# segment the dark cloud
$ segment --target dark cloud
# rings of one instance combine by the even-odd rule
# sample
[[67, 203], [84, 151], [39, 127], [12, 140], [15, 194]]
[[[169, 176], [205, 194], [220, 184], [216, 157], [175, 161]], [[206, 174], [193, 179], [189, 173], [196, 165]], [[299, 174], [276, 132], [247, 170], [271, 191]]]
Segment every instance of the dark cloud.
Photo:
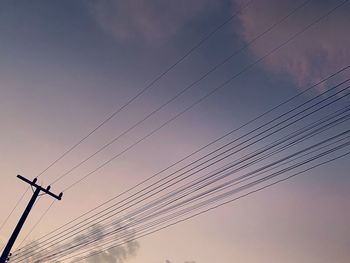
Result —
[[101, 28], [106, 32], [110, 34], [118, 40], [125, 41], [135, 40], [150, 44], [154, 44], [155, 42], [164, 41], [172, 37], [185, 25], [196, 16], [201, 14], [210, 7], [212, 7], [217, 4], [215, 1], [205, 0], [161, 0], [130, 0], [126, 1], [114, 0], [101, 0], [99, 1], [90, 1], [88, 7], [91, 14]]
[[[74, 261], [80, 260], [83, 262], [91, 263], [98, 262], [119, 263], [123, 263], [131, 257], [135, 256], [139, 248], [139, 244], [138, 241], [133, 240], [133, 231], [128, 229], [125, 225], [118, 221], [119, 222], [113, 222], [112, 226], [106, 227], [102, 225], [96, 224], [92, 226], [84, 233], [75, 236], [72, 241], [60, 243], [58, 243], [54, 246], [50, 247], [46, 247], [36, 242], [30, 244], [30, 248], [19, 251], [15, 257], [23, 255], [27, 259], [23, 262], [60, 262], [58, 261], [54, 261], [56, 253], [64, 253], [59, 255], [60, 257], [64, 257], [66, 251], [69, 254], [77, 252], [90, 247], [86, 244], [92, 243], [91, 249], [95, 248], [88, 254], [92, 256], [85, 259], [83, 257], [78, 257], [74, 258]], [[114, 237], [117, 244], [122, 244], [108, 249], [98, 246], [101, 242], [107, 240], [105, 239], [112, 241]], [[111, 241], [108, 246], [114, 246]], [[115, 234], [109, 235], [112, 231]], [[33, 256], [27, 256], [28, 254]]]
[[[333, 71], [347, 64], [350, 58], [350, 34], [347, 33], [346, 25], [350, 25], [350, 17], [347, 11], [347, 6], [345, 5], [319, 24], [309, 30], [304, 34], [277, 53], [269, 57], [264, 64], [265, 68], [276, 73], [284, 73], [289, 75], [301, 86], [303, 86], [311, 81], [316, 82]], [[248, 41], [284, 16], [303, 1], [287, 0], [282, 1], [278, 0], [267, 0], [265, 1], [257, 1], [240, 15], [239, 33], [244, 41]], [[285, 40], [291, 35], [300, 30], [312, 21], [326, 12], [342, 1], [312, 1], [287, 21], [268, 34], [263, 40], [256, 44], [251, 46], [250, 50], [255, 56], [260, 57], [264, 55], [269, 50]], [[235, 3], [241, 0], [233, 0]]]
[[[138, 242], [134, 241], [128, 243], [124, 246], [120, 246], [116, 247], [106, 250], [100, 251], [95, 251], [91, 252], [92, 256], [86, 259], [86, 263], [98, 263], [102, 262], [113, 263], [122, 263], [129, 259], [131, 256], [135, 256], [136, 252], [139, 247], [139, 246]], [[99, 254], [94, 255], [96, 252]]]

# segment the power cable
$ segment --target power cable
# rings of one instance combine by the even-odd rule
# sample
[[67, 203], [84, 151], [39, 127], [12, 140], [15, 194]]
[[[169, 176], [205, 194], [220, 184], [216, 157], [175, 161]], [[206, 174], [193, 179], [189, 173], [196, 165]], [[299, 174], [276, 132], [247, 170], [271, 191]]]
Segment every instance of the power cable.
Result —
[[[157, 82], [166, 75], [179, 64], [183, 61], [199, 48], [208, 40], [229, 23], [246, 8], [251, 5], [254, 0], [248, 0], [243, 6], [238, 9], [240, 10], [234, 13], [224, 21], [216, 27], [209, 33], [198, 42], [183, 55], [174, 63], [169, 66], [165, 71], [160, 74], [147, 85], [138, 93], [104, 120], [100, 124], [63, 153], [38, 174], [37, 177], [39, 177], [43, 174], [77, 147], [93, 134], [99, 129], [112, 119], [134, 101], [153, 86]], [[1, 225], [0, 230], [1, 231], [3, 227], [7, 222], [27, 192], [29, 188], [27, 188], [13, 208], [10, 213]]]
[[80, 216], [66, 223], [60, 227], [56, 229], [41, 237], [39, 240], [51, 234], [60, 230], [64, 227], [76, 221], [82, 217], [92, 212], [116, 199], [125, 194], [135, 189], [139, 186], [149, 181], [160, 174], [173, 167], [185, 160], [193, 156], [208, 147], [225, 138], [235, 132], [247, 126], [257, 120], [265, 116], [271, 112], [284, 105], [307, 92], [308, 91], [325, 82], [337, 75], [345, 71], [350, 68], [350, 65], [340, 69], [334, 73], [325, 78], [306, 89], [300, 92], [296, 95], [282, 102], [276, 106], [261, 114], [235, 129], [230, 131], [217, 139], [205, 145], [188, 155], [176, 162], [139, 183], [125, 191], [104, 202], [98, 206], [86, 212]]
[[[300, 163], [298, 164], [299, 167], [301, 164], [303, 165], [314, 160], [315, 160], [323, 155], [324, 156], [342, 148], [343, 147], [348, 146], [350, 143], [350, 142], [345, 143], [345, 144], [335, 147], [334, 148], [316, 156]], [[249, 184], [247, 185], [250, 187], [253, 185], [257, 185], [257, 183], [260, 183], [264, 181], [262, 180], [270, 179], [274, 176], [277, 176], [278, 174], [285, 173], [287, 170], [288, 169], [284, 169], [276, 173], [275, 173], [264, 178]], [[327, 163], [341, 157], [338, 156], [338, 157], [326, 161], [322, 163], [307, 169], [298, 173], [299, 174], [321, 165]], [[288, 170], [295, 169], [297, 166], [298, 165], [292, 165]], [[348, 154], [348, 153], [341, 155], [344, 156]], [[225, 196], [229, 195], [227, 194], [229, 193], [225, 193]], [[220, 199], [222, 199], [223, 195], [222, 196], [221, 194]], [[233, 190], [230, 192], [229, 192], [231, 195]], [[235, 191], [237, 192], [237, 188]], [[213, 200], [212, 198], [211, 203]], [[221, 203], [220, 207], [222, 205]], [[193, 208], [190, 209], [193, 210]], [[281, 179], [284, 180], [286, 179]]]
[[[340, 93], [344, 91], [342, 90], [346, 90], [344, 89], [337, 92], [338, 93], [331, 95], [334, 96], [335, 96]], [[320, 102], [317, 103], [319, 104], [324, 101], [330, 98], [325, 98], [327, 99], [324, 99]], [[305, 112], [305, 111], [305, 110], [302, 111], [298, 113], [300, 114], [301, 112]], [[328, 105], [331, 105], [329, 104], [322, 106], [324, 107]], [[315, 106], [315, 105], [312, 106], [308, 108], [308, 109]], [[293, 116], [288, 119], [291, 119], [293, 117], [295, 116]], [[336, 101], [340, 99], [339, 97]], [[321, 94], [318, 96], [322, 95], [324, 94]], [[331, 90], [327, 91], [328, 92]], [[311, 99], [312, 100], [315, 98]], [[308, 115], [310, 115], [309, 113]], [[276, 127], [275, 125], [274, 127]]]
[[187, 86], [169, 100], [164, 103], [160, 106], [145, 116], [145, 117], [138, 121], [119, 135], [104, 145], [96, 151], [65, 172], [52, 182], [51, 185], [55, 184], [62, 179], [102, 151], [114, 143], [154, 115], [171, 103], [195, 86], [233, 58], [245, 50], [254, 43], [262, 37], [271, 31], [277, 26], [282, 23], [309, 3], [312, 0], [306, 0], [300, 5], [295, 8], [285, 16], [270, 26], [265, 30], [253, 38], [240, 48], [225, 58], [213, 67], [203, 75]]
[[344, 0], [339, 4], [334, 7], [314, 21], [301, 30], [297, 32], [290, 37], [279, 45], [271, 50], [263, 56], [256, 60], [251, 64], [244, 68], [236, 74], [231, 77], [220, 85], [196, 101], [174, 116], [160, 126], [141, 138], [137, 141], [126, 148], [122, 151], [97, 167], [97, 168], [93, 170], [64, 189], [66, 191], [85, 180], [88, 177], [95, 173], [102, 168], [117, 158], [154, 134], [169, 124], [189, 110], [203, 101], [212, 95], [220, 89], [224, 87], [239, 76], [250, 69], [281, 48], [309, 29], [310, 28], [318, 23], [350, 0]]
[[345, 2], [344, 1], [344, 3], [345, 3]]

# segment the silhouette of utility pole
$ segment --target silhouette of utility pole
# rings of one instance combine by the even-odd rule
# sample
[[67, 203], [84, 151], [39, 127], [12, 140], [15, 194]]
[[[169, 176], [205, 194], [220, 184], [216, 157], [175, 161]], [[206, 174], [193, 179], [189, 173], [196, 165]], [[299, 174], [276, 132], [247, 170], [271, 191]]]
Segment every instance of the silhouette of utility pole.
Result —
[[[40, 193], [41, 192], [43, 192], [59, 200], [61, 200], [63, 193], [60, 193], [58, 196], [54, 194], [49, 191], [51, 187], [49, 185], [46, 189], [36, 184], [37, 180], [37, 178], [36, 178], [32, 181], [29, 180], [20, 175], [17, 175], [17, 177], [27, 183], [31, 186], [33, 190], [33, 194], [32, 197], [29, 202], [18, 223], [11, 236], [6, 246], [3, 251], [0, 259], [0, 263], [4, 263], [8, 261], [10, 252], [14, 243], [15, 243], [17, 237], [20, 231], [24, 224], [26, 219], [36, 200]], [[36, 188], [34, 192], [33, 187]]]

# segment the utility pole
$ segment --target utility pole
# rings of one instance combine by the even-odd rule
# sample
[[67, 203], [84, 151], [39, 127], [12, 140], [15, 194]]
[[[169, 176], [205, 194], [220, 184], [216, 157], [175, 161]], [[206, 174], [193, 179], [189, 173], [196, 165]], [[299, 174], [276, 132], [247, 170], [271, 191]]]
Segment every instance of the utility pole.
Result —
[[[0, 263], [4, 263], [7, 262], [9, 256], [12, 248], [20, 231], [24, 224], [26, 219], [36, 200], [40, 193], [41, 192], [43, 192], [53, 197], [58, 200], [61, 200], [63, 193], [60, 193], [58, 196], [54, 194], [49, 191], [51, 187], [44, 188], [36, 184], [37, 180], [37, 178], [36, 178], [32, 181], [29, 180], [20, 175], [17, 175], [17, 177], [27, 183], [31, 186], [33, 190], [33, 194], [27, 206], [20, 219], [9, 240], [6, 246], [3, 251], [0, 259]], [[35, 188], [35, 192], [34, 190], [33, 188]]]

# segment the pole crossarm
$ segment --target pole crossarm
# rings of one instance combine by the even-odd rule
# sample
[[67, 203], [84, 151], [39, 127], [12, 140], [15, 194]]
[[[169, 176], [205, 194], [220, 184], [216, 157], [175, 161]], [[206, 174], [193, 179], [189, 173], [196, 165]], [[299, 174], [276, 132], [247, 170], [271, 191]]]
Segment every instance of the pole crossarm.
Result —
[[24, 177], [20, 175], [17, 175], [17, 179], [18, 178], [22, 180], [27, 183], [36, 188], [37, 188], [41, 189], [39, 190], [53, 197], [58, 200], [61, 200], [63, 195], [63, 193], [58, 194], [60, 195], [55, 195], [55, 194], [49, 191], [51, 187], [49, 185], [47, 188], [43, 188], [43, 187], [37, 184], [36, 185], [37, 179], [36, 177], [33, 181], [31, 181]]

